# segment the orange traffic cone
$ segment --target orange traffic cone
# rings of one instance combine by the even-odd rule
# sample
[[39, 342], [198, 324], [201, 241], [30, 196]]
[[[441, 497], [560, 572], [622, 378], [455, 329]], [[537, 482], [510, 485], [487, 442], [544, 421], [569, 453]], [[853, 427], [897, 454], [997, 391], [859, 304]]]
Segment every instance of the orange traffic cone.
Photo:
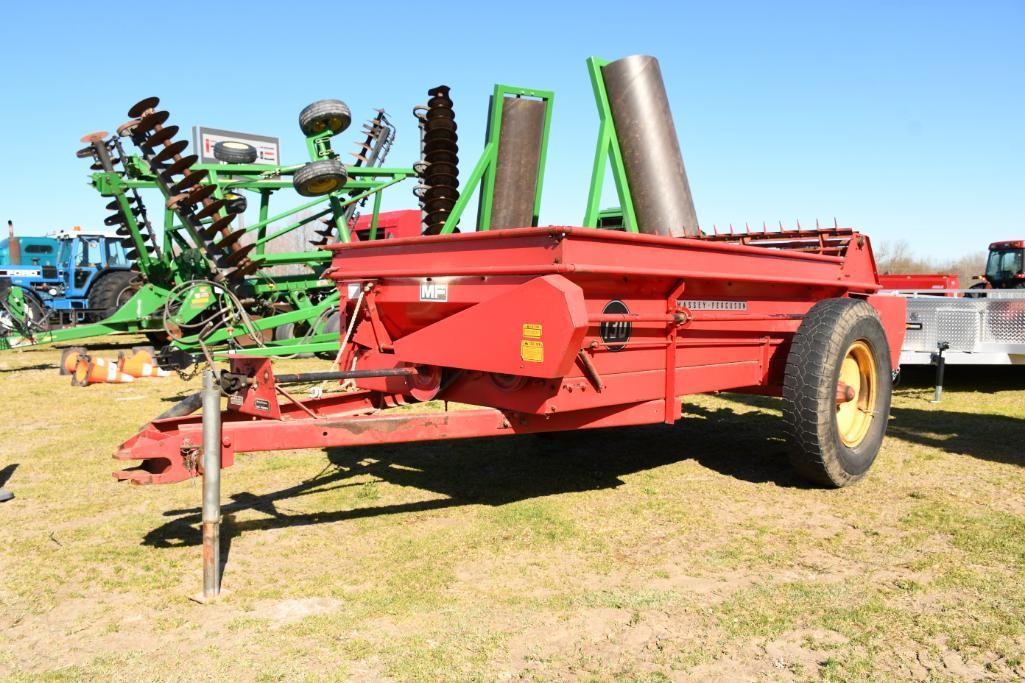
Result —
[[86, 347], [71, 347], [62, 350], [59, 372], [60, 375], [73, 375], [78, 361], [78, 356], [87, 352]]
[[118, 368], [116, 362], [100, 358], [94, 359], [86, 354], [79, 354], [72, 379], [72, 386], [87, 386], [94, 383], [130, 383], [136, 379], [132, 376], [121, 372]]
[[130, 356], [126, 356], [123, 352], [119, 353], [117, 364], [118, 369], [122, 372], [134, 378], [149, 377], [167, 377], [171, 372], [159, 368], [155, 362], [150, 352], [144, 348], [139, 348], [135, 353]]

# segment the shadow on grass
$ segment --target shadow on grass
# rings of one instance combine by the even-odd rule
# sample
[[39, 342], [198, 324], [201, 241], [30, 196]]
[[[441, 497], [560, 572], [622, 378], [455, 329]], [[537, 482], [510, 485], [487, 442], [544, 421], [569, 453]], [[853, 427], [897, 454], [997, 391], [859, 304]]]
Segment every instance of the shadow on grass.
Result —
[[[964, 412], [943, 409], [943, 403], [928, 408], [923, 396], [921, 408], [893, 406], [886, 435], [913, 443], [995, 462], [1025, 466], [1025, 419], [993, 414]], [[989, 394], [1004, 392], [1020, 392], [1025, 390], [1025, 367], [989, 366], [947, 366], [944, 388], [950, 392], [979, 392]], [[934, 368], [914, 366], [903, 369], [900, 385], [895, 389], [896, 393], [925, 390], [930, 397], [934, 379]], [[767, 397], [730, 394], [728, 399], [755, 407], [779, 409], [779, 400]], [[1014, 400], [1022, 400], [1016, 395]]]
[[[729, 408], [709, 409], [687, 405], [684, 420], [676, 425], [655, 425], [551, 434], [327, 449], [328, 465], [314, 478], [268, 494], [239, 492], [221, 507], [226, 518], [244, 510], [255, 510], [267, 516], [257, 519], [233, 520], [230, 531], [222, 529], [222, 537], [250, 532], [471, 505], [496, 506], [529, 499], [572, 492], [615, 488], [623, 484], [623, 476], [690, 459], [713, 471], [739, 480], [790, 487], [806, 487], [788, 466], [779, 416], [758, 412], [739, 414]], [[431, 491], [444, 496], [438, 499], [309, 513], [290, 512], [284, 504], [297, 498], [366, 484], [366, 476], [395, 485]], [[165, 512], [171, 519], [148, 533], [142, 543], [159, 548], [200, 544], [200, 507]]]
[[[931, 408], [894, 407], [891, 412], [893, 418], [889, 427], [889, 435], [914, 443], [936, 448], [943, 451], [965, 455], [995, 462], [1025, 466], [1025, 420], [994, 414], [963, 412], [945, 409], [942, 402]], [[1025, 391], [1025, 366], [982, 366], [948, 365], [945, 372], [944, 389], [948, 392], [977, 392], [987, 394]], [[911, 366], [903, 369], [898, 391], [932, 388], [935, 377], [935, 369], [928, 366]], [[946, 401], [952, 398], [948, 393]], [[1016, 396], [1013, 400], [1022, 400]]]
[[954, 411], [901, 408], [894, 407], [891, 411], [892, 419], [888, 429], [888, 436], [899, 438], [909, 442], [936, 448], [943, 451], [965, 455], [995, 462], [1025, 466], [1025, 419], [1017, 419], [1000, 415], [967, 413]]
[[13, 475], [14, 471], [19, 467], [19, 463], [12, 463], [0, 469], [0, 488], [4, 487]]
[[0, 373], [12, 373], [36, 370], [55, 370], [59, 367], [54, 363], [39, 363], [39, 364], [10, 368], [0, 369]]
[[106, 341], [101, 343], [90, 343], [90, 337], [85, 339], [54, 343], [46, 343], [35, 346], [18, 347], [19, 353], [45, 353], [65, 350], [63, 349], [85, 347], [89, 352], [98, 351], [116, 351], [128, 349], [132, 347], [149, 344], [144, 340], [133, 340], [127, 339], [123, 342]]
[[[1018, 391], [1025, 390], [1025, 366], [991, 366], [947, 365], [945, 369], [944, 386], [946, 390], [955, 391], [993, 393], [1001, 391]], [[904, 366], [901, 371], [900, 379], [895, 389], [898, 393], [903, 389], [928, 389], [934, 386], [935, 368], [931, 366]]]

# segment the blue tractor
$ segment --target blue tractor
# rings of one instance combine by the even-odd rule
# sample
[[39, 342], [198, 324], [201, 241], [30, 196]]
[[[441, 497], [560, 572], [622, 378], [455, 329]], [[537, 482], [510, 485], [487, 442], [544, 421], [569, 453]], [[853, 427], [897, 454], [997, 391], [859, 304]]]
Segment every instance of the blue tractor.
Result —
[[56, 234], [56, 265], [0, 265], [0, 335], [11, 330], [22, 332], [22, 327], [39, 330], [51, 324], [59, 325], [101, 320], [110, 316], [141, 286], [142, 282], [125, 253], [121, 238], [113, 234], [74, 232]]

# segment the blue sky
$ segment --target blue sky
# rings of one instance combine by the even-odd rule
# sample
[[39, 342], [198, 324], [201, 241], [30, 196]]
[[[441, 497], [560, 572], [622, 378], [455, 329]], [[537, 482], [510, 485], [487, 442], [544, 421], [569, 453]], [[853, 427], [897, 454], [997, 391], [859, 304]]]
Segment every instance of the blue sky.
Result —
[[[434, 84], [450, 84], [457, 114], [464, 179], [480, 152], [489, 91], [496, 82], [557, 91], [541, 223], [578, 224], [583, 213], [598, 122], [584, 62], [589, 54], [612, 58], [643, 52], [660, 58], [702, 226], [840, 219], [882, 241], [906, 240], [920, 253], [945, 258], [983, 249], [989, 241], [1025, 235], [1025, 2], [698, 3], [604, 2], [432, 3], [392, 0], [386, 3], [339, 3], [322, 7], [278, 2], [218, 3], [19, 3], [6, 6], [0, 30], [3, 105], [0, 109], [0, 219], [12, 218], [23, 234], [71, 226], [99, 227], [104, 204], [87, 184], [87, 164], [73, 156], [82, 133], [117, 128], [132, 102], [156, 93], [183, 129], [199, 124], [280, 136], [285, 161], [301, 161], [305, 152], [295, 118], [305, 103], [327, 97], [344, 99], [361, 120], [383, 105], [399, 124], [399, 138], [389, 162], [397, 166], [413, 162], [418, 138], [411, 110]], [[392, 207], [413, 206], [414, 198], [401, 188], [387, 202]], [[355, 129], [335, 146], [347, 152], [355, 142]]]

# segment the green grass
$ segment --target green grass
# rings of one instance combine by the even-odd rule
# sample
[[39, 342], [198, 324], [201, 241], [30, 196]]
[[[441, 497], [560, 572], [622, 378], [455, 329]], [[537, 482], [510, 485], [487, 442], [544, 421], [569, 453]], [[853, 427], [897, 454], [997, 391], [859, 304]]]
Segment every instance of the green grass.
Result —
[[[787, 467], [777, 400], [730, 395], [692, 397], [683, 423], [568, 435], [244, 455], [223, 476], [226, 599], [209, 607], [188, 600], [200, 588], [199, 481], [161, 487], [130, 487], [112, 480], [114, 448], [175, 397], [196, 390], [176, 378], [76, 389], [56, 373], [54, 349], [0, 354], [0, 392], [8, 417], [0, 427], [0, 464], [18, 498], [0, 509], [0, 678], [16, 680], [589, 680], [662, 681], [694, 678], [832, 680], [1021, 678], [1025, 672], [1025, 371], [950, 369], [946, 400], [932, 405], [927, 373], [911, 373], [896, 393], [889, 437], [869, 477], [847, 490], [807, 488]], [[289, 368], [321, 367], [318, 361], [292, 361]]]

